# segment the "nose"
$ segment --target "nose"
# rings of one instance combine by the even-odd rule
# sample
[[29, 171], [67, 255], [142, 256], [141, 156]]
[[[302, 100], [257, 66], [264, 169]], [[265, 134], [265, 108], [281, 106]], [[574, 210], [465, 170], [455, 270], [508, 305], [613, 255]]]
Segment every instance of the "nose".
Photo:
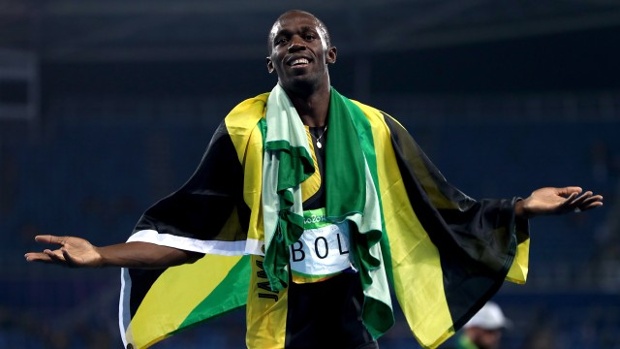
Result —
[[297, 51], [306, 49], [306, 46], [304, 40], [300, 37], [296, 35], [291, 38], [290, 43], [288, 49], [289, 52], [295, 52]]

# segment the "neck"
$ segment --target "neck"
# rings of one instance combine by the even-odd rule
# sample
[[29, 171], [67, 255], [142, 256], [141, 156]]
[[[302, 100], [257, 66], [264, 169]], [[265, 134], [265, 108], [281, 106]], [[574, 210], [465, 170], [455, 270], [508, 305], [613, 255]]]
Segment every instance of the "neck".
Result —
[[286, 92], [304, 124], [311, 127], [320, 127], [326, 125], [329, 107], [330, 95], [331, 91], [329, 85], [325, 85], [318, 89], [307, 95], [302, 95]]

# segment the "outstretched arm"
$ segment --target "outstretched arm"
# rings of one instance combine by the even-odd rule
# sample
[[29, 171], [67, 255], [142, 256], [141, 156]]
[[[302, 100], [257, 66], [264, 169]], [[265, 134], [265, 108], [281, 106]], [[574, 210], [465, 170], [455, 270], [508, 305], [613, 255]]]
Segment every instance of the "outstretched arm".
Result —
[[202, 256], [201, 254], [145, 242], [130, 242], [98, 247], [93, 245], [88, 241], [82, 238], [69, 236], [37, 235], [34, 240], [40, 243], [59, 245], [57, 249], [45, 249], [41, 252], [31, 252], [24, 254], [27, 262], [40, 262], [58, 264], [73, 267], [102, 267], [109, 266], [133, 268], [159, 268], [193, 262]]
[[542, 215], [557, 215], [572, 212], [579, 212], [589, 210], [603, 205], [603, 197], [600, 195], [596, 195], [591, 191], [583, 192], [582, 187], [572, 186], [560, 188], [550, 187], [541, 188], [532, 192], [531, 195], [523, 200], [518, 201], [515, 205], [515, 216], [526, 218], [531, 218]]

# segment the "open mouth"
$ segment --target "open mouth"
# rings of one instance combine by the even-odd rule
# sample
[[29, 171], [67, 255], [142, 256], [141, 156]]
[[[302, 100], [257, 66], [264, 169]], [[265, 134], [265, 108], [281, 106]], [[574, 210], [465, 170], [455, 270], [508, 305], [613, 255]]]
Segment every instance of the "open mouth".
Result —
[[303, 67], [307, 66], [310, 62], [307, 58], [296, 58], [298, 59], [294, 59], [288, 62], [288, 65], [292, 67]]

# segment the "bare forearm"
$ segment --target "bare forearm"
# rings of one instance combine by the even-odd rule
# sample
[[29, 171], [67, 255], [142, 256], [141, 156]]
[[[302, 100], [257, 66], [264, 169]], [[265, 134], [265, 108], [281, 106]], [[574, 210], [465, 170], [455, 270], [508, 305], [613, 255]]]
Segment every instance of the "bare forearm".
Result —
[[96, 248], [101, 257], [101, 266], [109, 266], [135, 268], [159, 268], [183, 264], [193, 262], [199, 258], [201, 254], [145, 242], [130, 242], [100, 247]]

